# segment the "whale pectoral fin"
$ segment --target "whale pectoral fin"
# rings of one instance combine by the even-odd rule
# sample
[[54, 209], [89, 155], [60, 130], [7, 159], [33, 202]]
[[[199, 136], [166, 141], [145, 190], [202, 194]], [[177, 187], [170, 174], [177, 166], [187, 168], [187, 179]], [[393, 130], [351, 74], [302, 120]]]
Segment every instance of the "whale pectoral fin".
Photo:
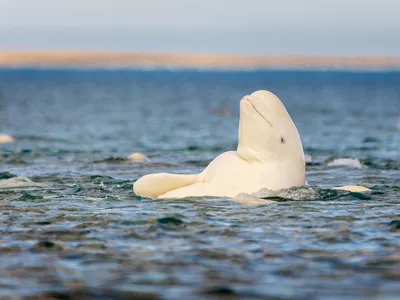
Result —
[[343, 190], [353, 192], [366, 192], [371, 191], [371, 190], [365, 187], [361, 186], [343, 186], [341, 187], [333, 187], [333, 189], [339, 190]]
[[170, 191], [196, 183], [200, 181], [200, 174], [196, 174], [192, 175], [163, 173], [159, 173], [153, 174], [146, 175], [137, 180], [134, 185], [133, 189], [135, 194], [142, 197], [155, 198]]

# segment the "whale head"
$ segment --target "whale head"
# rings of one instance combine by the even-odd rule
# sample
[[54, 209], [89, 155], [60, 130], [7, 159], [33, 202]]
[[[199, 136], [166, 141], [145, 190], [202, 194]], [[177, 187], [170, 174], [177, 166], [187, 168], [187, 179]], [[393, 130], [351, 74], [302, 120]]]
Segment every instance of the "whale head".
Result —
[[284, 106], [278, 97], [269, 91], [260, 90], [242, 98], [240, 104], [240, 115], [237, 152], [240, 157], [249, 162], [255, 162], [278, 161], [287, 162], [291, 165], [296, 166], [305, 173], [305, 163], [304, 154], [301, 141], [296, 127]]

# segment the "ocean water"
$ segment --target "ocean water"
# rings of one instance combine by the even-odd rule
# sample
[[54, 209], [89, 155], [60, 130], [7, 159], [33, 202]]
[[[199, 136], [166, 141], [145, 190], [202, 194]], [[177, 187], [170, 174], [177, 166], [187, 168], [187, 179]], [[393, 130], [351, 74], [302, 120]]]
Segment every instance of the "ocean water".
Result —
[[[19, 296], [33, 299], [278, 299], [395, 299], [400, 293], [400, 72], [278, 71], [192, 71], [72, 70], [2, 69], [0, 73], [0, 133], [8, 133], [16, 138], [16, 143], [0, 145], [0, 175], [2, 180], [15, 176], [24, 176], [38, 185], [26, 188], [0, 189], [0, 298]], [[236, 148], [240, 97], [258, 89], [268, 89], [280, 97], [298, 128], [307, 158], [307, 180], [310, 187], [288, 191], [274, 196], [271, 201], [265, 200], [249, 203], [227, 199], [195, 198], [176, 200], [154, 200], [135, 197], [131, 185], [142, 175], [155, 172], [191, 173], [201, 171], [217, 154]], [[329, 187], [356, 184], [367, 185], [373, 192], [364, 194], [333, 191]], [[131, 152], [141, 152], [149, 157], [150, 162], [134, 163], [125, 159]]]

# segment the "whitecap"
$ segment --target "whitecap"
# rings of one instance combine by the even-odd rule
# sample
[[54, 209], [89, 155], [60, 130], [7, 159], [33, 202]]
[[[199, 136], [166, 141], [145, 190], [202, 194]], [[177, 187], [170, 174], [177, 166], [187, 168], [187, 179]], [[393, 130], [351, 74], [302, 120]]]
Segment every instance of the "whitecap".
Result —
[[327, 165], [330, 167], [343, 167], [358, 168], [362, 168], [362, 165], [359, 159], [347, 158], [337, 158], [327, 162]]

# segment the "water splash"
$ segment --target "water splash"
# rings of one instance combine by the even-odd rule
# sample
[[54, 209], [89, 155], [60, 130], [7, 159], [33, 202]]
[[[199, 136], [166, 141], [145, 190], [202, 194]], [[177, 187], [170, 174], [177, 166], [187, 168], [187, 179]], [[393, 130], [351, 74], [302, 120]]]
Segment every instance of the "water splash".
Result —
[[364, 197], [358, 197], [359, 193], [355, 193], [344, 191], [307, 185], [307, 186], [288, 188], [290, 189], [282, 189], [277, 191], [271, 190], [265, 188], [255, 193], [250, 194], [242, 193], [237, 196], [238, 199], [265, 199], [277, 201], [321, 201], [334, 200], [340, 198], [344, 196], [350, 195], [354, 196], [359, 199]]

